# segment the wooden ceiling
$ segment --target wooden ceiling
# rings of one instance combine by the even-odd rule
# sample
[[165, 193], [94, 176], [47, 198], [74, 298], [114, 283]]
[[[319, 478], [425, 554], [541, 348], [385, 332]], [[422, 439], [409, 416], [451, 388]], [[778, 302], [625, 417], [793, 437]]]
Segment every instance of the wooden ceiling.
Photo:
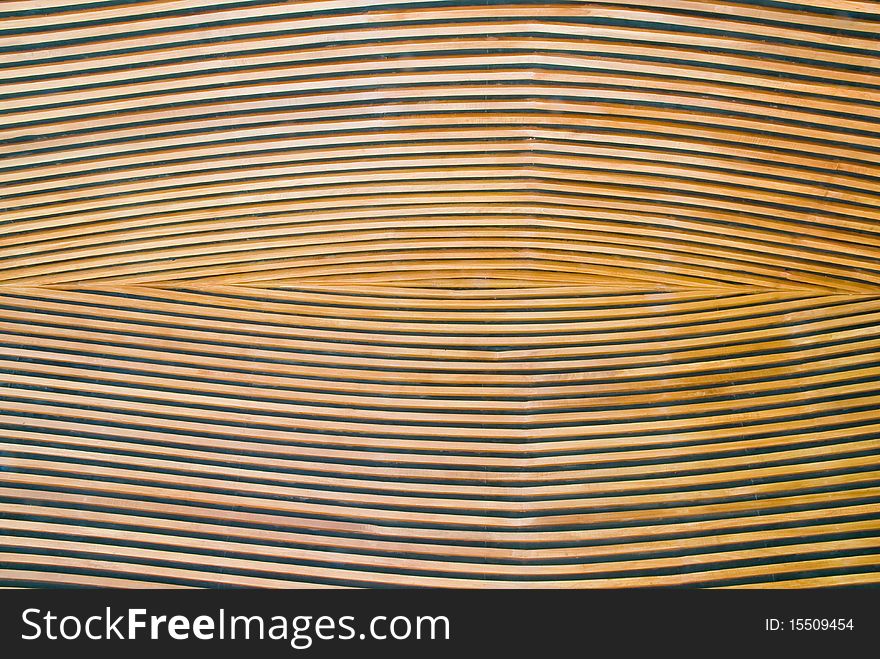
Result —
[[0, 580], [5, 585], [609, 587], [624, 586], [814, 586], [880, 584], [880, 3], [832, 0], [810, 2], [662, 0], [547, 2], [211, 1], [12, 1], [0, 4]]

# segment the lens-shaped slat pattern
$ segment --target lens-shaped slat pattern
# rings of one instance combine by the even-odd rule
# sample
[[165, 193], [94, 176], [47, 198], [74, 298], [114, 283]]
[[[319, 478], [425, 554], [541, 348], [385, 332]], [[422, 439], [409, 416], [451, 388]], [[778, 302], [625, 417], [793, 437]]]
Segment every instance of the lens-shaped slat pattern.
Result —
[[806, 587], [880, 584], [880, 65], [880, 4], [845, 0], [787, 3], [656, 0], [585, 2], [160, 1], [150, 2], [6, 2], [0, 12], [0, 583], [13, 586], [356, 587]]

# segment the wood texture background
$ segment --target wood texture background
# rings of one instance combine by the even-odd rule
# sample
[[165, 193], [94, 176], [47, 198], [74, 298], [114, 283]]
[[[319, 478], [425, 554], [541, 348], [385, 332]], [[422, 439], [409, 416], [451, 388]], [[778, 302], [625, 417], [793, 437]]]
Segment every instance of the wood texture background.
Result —
[[837, 0], [807, 2], [664, 0], [583, 2], [125, 1], [14, 1], [0, 4], [0, 583], [15, 586], [402, 586], [529, 587], [692, 586], [794, 587], [880, 583], [880, 62], [880, 3]]

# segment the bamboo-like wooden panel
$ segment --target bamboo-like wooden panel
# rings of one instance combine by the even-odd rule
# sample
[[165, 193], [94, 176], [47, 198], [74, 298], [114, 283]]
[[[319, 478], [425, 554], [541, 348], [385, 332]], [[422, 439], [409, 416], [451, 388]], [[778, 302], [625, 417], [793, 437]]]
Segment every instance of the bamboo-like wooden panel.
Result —
[[880, 142], [880, 4], [842, 0], [790, 3], [659, 0], [539, 3], [159, 0], [151, 2], [7, 2], [0, 6], [0, 385], [0, 582], [6, 585], [120, 586], [791, 587], [880, 583]]

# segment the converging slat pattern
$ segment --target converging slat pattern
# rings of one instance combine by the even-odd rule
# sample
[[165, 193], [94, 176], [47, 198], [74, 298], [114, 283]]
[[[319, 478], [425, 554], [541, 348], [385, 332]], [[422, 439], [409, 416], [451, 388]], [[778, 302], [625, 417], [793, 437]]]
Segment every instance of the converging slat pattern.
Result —
[[13, 586], [356, 587], [799, 587], [880, 584], [880, 65], [880, 4], [842, 0], [792, 3], [623, 0], [551, 2], [178, 1], [73, 3], [8, 1], [0, 10], [0, 583]]

